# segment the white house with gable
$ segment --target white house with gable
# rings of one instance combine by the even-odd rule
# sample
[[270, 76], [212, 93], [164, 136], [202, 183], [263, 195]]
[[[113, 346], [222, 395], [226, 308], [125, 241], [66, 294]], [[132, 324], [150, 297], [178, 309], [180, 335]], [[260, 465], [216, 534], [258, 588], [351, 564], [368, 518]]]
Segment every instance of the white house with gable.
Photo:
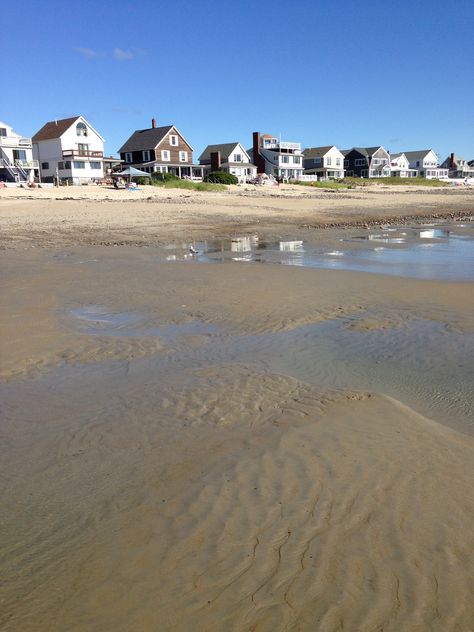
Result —
[[0, 121], [0, 181], [8, 183], [19, 183], [26, 182], [33, 177], [38, 176], [38, 162], [33, 159], [32, 142], [31, 138], [21, 136], [14, 131], [12, 127]]
[[303, 152], [304, 159], [303, 162], [305, 175], [315, 175], [320, 180], [340, 179], [344, 177], [344, 155], [338, 150], [336, 146], [323, 146], [319, 147], [306, 148]]
[[417, 173], [416, 169], [410, 169], [409, 161], [404, 153], [396, 153], [390, 154], [391, 168], [391, 175], [398, 177], [416, 177]]
[[440, 168], [437, 154], [431, 149], [424, 150], [403, 152], [408, 160], [410, 169], [416, 170], [416, 176], [423, 177], [430, 179], [448, 178], [448, 169]]
[[249, 155], [242, 145], [237, 142], [208, 145], [200, 156], [199, 159], [200, 164], [205, 166], [205, 173], [213, 171], [222, 171], [227, 172], [237, 177], [239, 183], [244, 183], [255, 178], [257, 174], [257, 167], [251, 163]]
[[53, 182], [57, 179], [61, 182], [67, 182], [73, 184], [88, 184], [103, 179], [104, 138], [81, 116], [47, 122], [33, 137], [33, 156], [39, 163], [42, 181]]

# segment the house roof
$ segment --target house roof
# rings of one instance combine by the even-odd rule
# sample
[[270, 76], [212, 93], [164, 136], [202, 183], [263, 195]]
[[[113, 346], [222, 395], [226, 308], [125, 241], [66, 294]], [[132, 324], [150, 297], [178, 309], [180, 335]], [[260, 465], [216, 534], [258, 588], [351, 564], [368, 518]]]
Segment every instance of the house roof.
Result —
[[82, 120], [104, 143], [104, 138], [81, 116], [75, 116], [69, 118], [51, 121], [45, 124], [32, 138], [32, 142], [37, 142], [39, 141], [56, 139], [60, 138], [77, 120]]
[[336, 146], [323, 146], [321, 147], [317, 147], [307, 148], [303, 150], [303, 154], [305, 158], [322, 157], [332, 149]]
[[410, 151], [404, 151], [405, 155], [410, 162], [414, 160], [417, 160], [422, 159], [429, 153], [434, 150], [428, 149], [424, 150]]
[[144, 129], [135, 131], [118, 151], [118, 153], [154, 149], [174, 127], [173, 125]]
[[47, 122], [32, 138], [32, 142], [36, 142], [46, 140], [57, 139], [75, 123], [81, 116], [76, 116], [74, 117]]
[[208, 145], [199, 157], [199, 160], [210, 160], [211, 153], [216, 152], [220, 152], [223, 160], [227, 159], [233, 150], [239, 143], [237, 141], [232, 143], [228, 143]]

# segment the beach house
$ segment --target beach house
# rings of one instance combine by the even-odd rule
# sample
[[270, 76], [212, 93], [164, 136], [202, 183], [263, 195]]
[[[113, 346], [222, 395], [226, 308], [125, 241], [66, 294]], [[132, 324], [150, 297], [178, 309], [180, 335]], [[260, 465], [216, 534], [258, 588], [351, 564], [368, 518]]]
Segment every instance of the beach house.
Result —
[[405, 155], [409, 162], [410, 169], [416, 170], [416, 176], [431, 179], [447, 178], [449, 170], [446, 168], [440, 168], [437, 154], [431, 149], [424, 149], [426, 150], [408, 151], [404, 151]]
[[268, 134], [261, 135], [260, 132], [253, 132], [253, 148], [248, 152], [252, 159], [252, 163], [256, 165], [258, 173], [265, 173], [279, 179], [293, 180], [298, 180], [303, 174], [303, 154], [301, 150], [301, 144], [296, 142], [281, 141], [279, 138]]
[[451, 153], [441, 165], [441, 168], [448, 169], [448, 174], [449, 178], [457, 178], [461, 179], [470, 178], [474, 178], [474, 161], [469, 162], [464, 159], [460, 158], [453, 153]]
[[202, 179], [204, 171], [204, 166], [197, 164], [193, 164], [193, 148], [185, 138], [174, 125], [157, 127], [153, 117], [151, 128], [136, 130], [121, 147], [118, 151], [125, 167], [132, 166], [149, 173], [157, 172], [170, 173], [180, 178]]
[[316, 175], [319, 180], [327, 180], [344, 178], [344, 155], [334, 146], [324, 146], [318, 147], [307, 148], [303, 150], [303, 166], [305, 175]]
[[390, 154], [381, 146], [376, 147], [355, 147], [349, 150], [342, 150], [344, 157], [344, 167], [346, 171], [346, 176], [365, 177], [375, 178], [380, 177], [387, 177], [391, 175], [390, 162]]
[[240, 183], [244, 183], [255, 178], [257, 174], [257, 167], [251, 163], [249, 155], [240, 142], [233, 142], [229, 143], [208, 145], [199, 157], [199, 163], [205, 167], [205, 173], [217, 171], [223, 171], [231, 174], [237, 177]]
[[404, 153], [394, 153], [390, 154], [391, 176], [406, 178], [404, 177], [415, 177], [417, 174], [416, 170], [409, 168], [409, 161]]
[[11, 126], [0, 121], [0, 181], [8, 183], [19, 183], [26, 182], [34, 177], [38, 177], [38, 162], [33, 158], [32, 143], [32, 139], [16, 133]]
[[104, 139], [81, 115], [69, 118], [51, 121], [45, 124], [32, 138], [33, 146], [33, 157], [38, 161], [42, 180], [46, 182], [60, 182], [74, 184], [88, 184], [102, 179], [104, 174], [103, 169]]

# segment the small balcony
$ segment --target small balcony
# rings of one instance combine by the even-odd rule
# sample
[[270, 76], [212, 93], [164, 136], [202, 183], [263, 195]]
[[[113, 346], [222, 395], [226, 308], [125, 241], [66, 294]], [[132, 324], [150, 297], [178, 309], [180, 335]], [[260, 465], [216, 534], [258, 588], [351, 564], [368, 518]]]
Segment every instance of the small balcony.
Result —
[[23, 169], [39, 169], [39, 162], [36, 160], [15, 160], [15, 166], [19, 167]]
[[62, 151], [64, 159], [72, 159], [80, 157], [84, 158], [88, 158], [103, 159], [103, 151], [88, 150], [76, 149], [70, 149]]
[[17, 147], [32, 148], [32, 142], [31, 138], [22, 137], [14, 136], [0, 136], [0, 146], [11, 147]]

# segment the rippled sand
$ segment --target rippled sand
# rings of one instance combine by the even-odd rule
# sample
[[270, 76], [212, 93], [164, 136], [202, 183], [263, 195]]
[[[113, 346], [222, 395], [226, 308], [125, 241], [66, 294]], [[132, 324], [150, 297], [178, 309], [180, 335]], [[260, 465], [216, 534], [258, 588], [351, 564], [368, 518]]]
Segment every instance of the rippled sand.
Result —
[[[473, 372], [466, 360], [473, 344], [474, 318], [472, 286], [266, 266], [158, 266], [150, 252], [86, 252], [55, 258], [52, 253], [6, 255], [2, 308], [1, 461], [2, 492], [0, 629], [10, 631], [253, 630], [470, 631], [474, 620], [473, 591], [474, 443], [469, 419], [473, 404], [468, 384]], [[76, 318], [81, 307], [99, 315], [96, 322]], [[137, 314], [136, 319], [114, 318], [113, 314]]]

